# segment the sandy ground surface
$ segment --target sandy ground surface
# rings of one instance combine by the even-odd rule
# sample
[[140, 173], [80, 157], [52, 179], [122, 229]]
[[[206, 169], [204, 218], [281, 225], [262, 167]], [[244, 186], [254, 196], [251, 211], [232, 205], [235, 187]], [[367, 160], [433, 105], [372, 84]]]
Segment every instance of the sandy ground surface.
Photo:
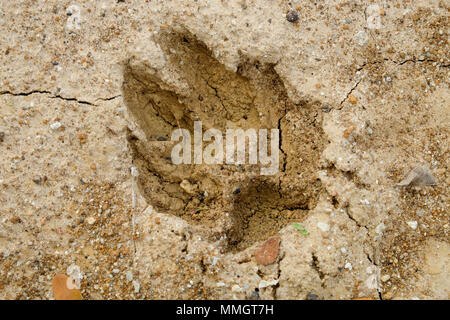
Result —
[[[52, 278], [61, 272], [78, 278], [84, 299], [357, 299], [448, 299], [450, 290], [449, 197], [449, 127], [450, 121], [448, 21], [450, 7], [448, 1], [281, 1], [253, 0], [137, 1], [0, 1], [0, 299], [52, 299]], [[194, 120], [202, 120], [205, 128], [278, 128], [280, 132], [280, 171], [273, 176], [260, 176], [259, 166], [195, 165], [174, 166], [170, 160], [170, 132], [178, 126], [191, 129]], [[399, 186], [417, 166], [426, 168]]]

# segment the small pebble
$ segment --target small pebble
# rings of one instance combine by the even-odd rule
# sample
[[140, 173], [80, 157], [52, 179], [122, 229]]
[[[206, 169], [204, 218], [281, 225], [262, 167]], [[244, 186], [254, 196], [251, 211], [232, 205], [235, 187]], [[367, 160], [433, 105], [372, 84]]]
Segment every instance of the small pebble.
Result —
[[410, 221], [406, 223], [410, 226], [408, 227], [410, 227], [414, 230], [416, 230], [418, 225], [417, 221]]
[[382, 235], [384, 230], [386, 229], [386, 227], [384, 223], [380, 223], [379, 226], [378, 224], [375, 230], [378, 235]]
[[364, 31], [362, 30], [356, 34], [355, 39], [357, 43], [361, 46], [365, 46], [368, 41], [369, 41], [369, 37], [367, 33]]
[[128, 271], [126, 274], [126, 278], [128, 282], [131, 282], [133, 279], [133, 275], [132, 271]]
[[278, 284], [278, 280], [274, 280], [270, 281], [262, 280], [259, 284], [258, 286], [260, 290], [261, 289], [268, 287], [273, 286], [274, 286]]
[[233, 293], [234, 292], [239, 292], [241, 291], [241, 287], [238, 285], [233, 285], [231, 289]]
[[299, 18], [298, 14], [295, 10], [291, 10], [286, 16], [287, 21], [292, 22], [290, 23], [295, 23], [297, 22]]
[[383, 275], [381, 278], [382, 283], [383, 282], [387, 282], [390, 278], [390, 276], [386, 274], [387, 275]]
[[139, 173], [136, 167], [134, 166], [133, 166], [130, 168], [131, 174], [133, 177], [138, 177], [139, 175]]
[[135, 293], [139, 293], [140, 289], [140, 284], [139, 282], [135, 280], [134, 282], [133, 280], [134, 291]]
[[351, 104], [356, 105], [357, 103], [357, 97], [355, 95], [351, 94], [348, 96], [348, 100]]
[[91, 225], [95, 223], [96, 221], [96, 219], [95, 218], [91, 216], [92, 217], [89, 217], [86, 219], [87, 223]]
[[51, 123], [50, 128], [53, 130], [57, 130], [61, 128], [62, 124], [60, 122], [56, 122], [52, 124]]
[[258, 292], [255, 289], [248, 297], [249, 300], [260, 300], [260, 296]]
[[318, 222], [317, 225], [320, 230], [324, 232], [326, 232], [330, 230], [330, 226], [327, 224], [323, 222]]
[[306, 299], [307, 300], [318, 300], [318, 296], [317, 294], [309, 293], [308, 292]]

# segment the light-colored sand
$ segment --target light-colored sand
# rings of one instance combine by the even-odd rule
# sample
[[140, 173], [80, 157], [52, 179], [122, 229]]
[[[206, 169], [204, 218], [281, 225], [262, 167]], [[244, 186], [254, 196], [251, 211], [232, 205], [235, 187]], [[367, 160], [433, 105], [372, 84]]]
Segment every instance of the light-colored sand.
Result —
[[[444, 1], [302, 1], [233, 0], [161, 1], [29, 1], [1, 1], [0, 15], [0, 299], [52, 299], [51, 278], [74, 264], [82, 269], [81, 291], [85, 299], [226, 299], [254, 297], [269, 299], [351, 299], [362, 297], [393, 299], [449, 299], [449, 130], [450, 120], [449, 89], [448, 4]], [[239, 175], [234, 168], [219, 174], [216, 168], [203, 167], [195, 171], [173, 171], [164, 161], [163, 141], [152, 141], [153, 134], [166, 134], [176, 121], [188, 123], [201, 114], [204, 121], [219, 126], [260, 123], [281, 128], [281, 172], [268, 180], [259, 181], [251, 170]], [[275, 233], [281, 237], [279, 253], [273, 264], [261, 265], [254, 256], [255, 248]], [[433, 186], [396, 186], [416, 166], [426, 166], [438, 183]], [[298, 12], [299, 19], [294, 24], [285, 18], [290, 9]], [[299, 221], [308, 234], [295, 229], [289, 221]], [[189, 188], [179, 186], [183, 179], [189, 180]], [[202, 198], [208, 189], [215, 199]]]

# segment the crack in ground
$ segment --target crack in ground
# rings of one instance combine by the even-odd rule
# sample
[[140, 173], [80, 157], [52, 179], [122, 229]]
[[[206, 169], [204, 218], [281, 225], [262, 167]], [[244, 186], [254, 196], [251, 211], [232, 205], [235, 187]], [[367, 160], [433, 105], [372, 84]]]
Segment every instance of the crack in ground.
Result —
[[[4, 91], [0, 92], [0, 95], [24, 96], [29, 96], [34, 94], [38, 94], [49, 95], [51, 99], [60, 99], [66, 101], [75, 102], [81, 104], [89, 105], [94, 106], [98, 106], [98, 105], [92, 102], [85, 100], [81, 100], [75, 97], [64, 97], [60, 95], [55, 95], [50, 92], [51, 91], [41, 90], [31, 90], [33, 91], [25, 92], [20, 92], [18, 93], [10, 91]], [[110, 101], [122, 96], [120, 94], [115, 96], [104, 98], [97, 98], [96, 101], [100, 100], [105, 101]]]
[[[362, 80], [361, 78], [360, 80], [356, 82], [356, 83], [346, 95], [346, 97], [341, 101], [339, 105], [342, 106], [343, 103], [347, 100], [350, 95], [355, 90]], [[341, 108], [343, 107], [339, 108], [337, 109], [339, 110], [343, 109]]]
[[377, 263], [370, 258], [369, 254], [366, 253], [366, 258], [367, 256], [368, 261], [376, 267], [376, 274], [377, 288], [377, 292], [380, 300], [383, 300], [382, 296], [382, 292], [380, 283], [379, 274], [379, 267]]
[[[449, 68], [450, 64], [441, 64], [437, 61], [432, 59], [424, 59], [426, 58], [420, 59], [413, 58], [411, 59], [407, 59], [401, 62], [393, 60], [389, 58], [384, 58], [381, 60], [376, 60], [369, 62], [364, 62], [361, 66], [356, 69], [358, 73], [369, 65], [382, 64], [387, 61], [389, 61], [399, 66], [401, 66], [409, 62], [416, 63], [436, 63], [438, 67]], [[346, 95], [346, 97], [341, 101], [339, 105], [342, 106], [342, 105], [348, 98], [351, 93], [356, 89], [359, 84], [363, 79], [360, 79], [351, 89]], [[343, 108], [341, 107], [336, 110], [340, 110]]]
[[282, 258], [281, 257], [277, 263], [277, 276], [276, 278], [277, 282], [278, 283], [273, 286], [273, 293], [272, 297], [275, 301], [277, 298], [277, 291], [280, 286], [279, 281], [281, 274], [281, 268], [280, 266]]
[[313, 252], [312, 255], [312, 260], [311, 265], [314, 270], [318, 275], [321, 281], [321, 287], [324, 288], [324, 283], [325, 273], [320, 269], [318, 258], [315, 252]]

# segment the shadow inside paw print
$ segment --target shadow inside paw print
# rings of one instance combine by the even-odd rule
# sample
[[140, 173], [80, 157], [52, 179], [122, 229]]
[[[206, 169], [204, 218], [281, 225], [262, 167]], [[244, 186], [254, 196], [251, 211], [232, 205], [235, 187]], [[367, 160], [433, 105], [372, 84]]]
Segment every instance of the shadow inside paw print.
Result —
[[[206, 46], [188, 34], [167, 33], [160, 36], [160, 46], [166, 53], [171, 66], [177, 66], [176, 74], [189, 84], [189, 90], [180, 94], [173, 91], [142, 62], [130, 60], [124, 70], [123, 95], [127, 108], [146, 138], [139, 139], [129, 130], [128, 139], [134, 164], [139, 170], [138, 184], [142, 194], [156, 210], [178, 216], [205, 229], [212, 240], [225, 239], [224, 249], [234, 251], [242, 250], [273, 235], [291, 221], [301, 221], [315, 205], [323, 189], [316, 175], [319, 164], [319, 158], [325, 143], [321, 126], [320, 106], [310, 103], [295, 105], [288, 98], [283, 84], [272, 66], [250, 61], [241, 64], [236, 72], [229, 71], [222, 64], [212, 57]], [[272, 175], [261, 175], [261, 163], [249, 164], [248, 157], [244, 164], [173, 164], [171, 157], [172, 148], [179, 142], [171, 140], [172, 132], [178, 128], [188, 129], [193, 137], [194, 121], [201, 121], [203, 133], [212, 127], [225, 133], [227, 128], [256, 129], [279, 129], [279, 171]]]

